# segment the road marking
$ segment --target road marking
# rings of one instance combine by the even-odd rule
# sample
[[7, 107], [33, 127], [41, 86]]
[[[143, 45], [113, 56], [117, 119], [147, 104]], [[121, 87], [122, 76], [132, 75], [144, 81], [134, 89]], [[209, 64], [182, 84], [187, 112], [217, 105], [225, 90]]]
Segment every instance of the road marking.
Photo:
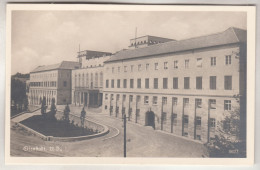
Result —
[[120, 133], [119, 129], [116, 128], [108, 125], [106, 125], [113, 128], [117, 130], [117, 134], [116, 134], [113, 136], [106, 138], [101, 141], [103, 141], [113, 138], [119, 135]]

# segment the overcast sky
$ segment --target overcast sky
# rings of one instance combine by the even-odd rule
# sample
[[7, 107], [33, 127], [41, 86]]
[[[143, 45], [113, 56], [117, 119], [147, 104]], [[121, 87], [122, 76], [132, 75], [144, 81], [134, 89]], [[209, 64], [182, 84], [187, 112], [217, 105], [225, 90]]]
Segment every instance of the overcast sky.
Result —
[[131, 38], [135, 37], [135, 27], [137, 27], [137, 36], [150, 35], [159, 36], [179, 40], [204, 35], [221, 32], [233, 26], [239, 28], [246, 29], [246, 13], [232, 12], [115, 12], [61, 11], [13, 11], [12, 16], [12, 75], [17, 72], [28, 73], [38, 66], [43, 65], [55, 64], [64, 60], [69, 61], [76, 61], [77, 53], [80, 44], [80, 50], [93, 50], [111, 52], [115, 52], [128, 47]]

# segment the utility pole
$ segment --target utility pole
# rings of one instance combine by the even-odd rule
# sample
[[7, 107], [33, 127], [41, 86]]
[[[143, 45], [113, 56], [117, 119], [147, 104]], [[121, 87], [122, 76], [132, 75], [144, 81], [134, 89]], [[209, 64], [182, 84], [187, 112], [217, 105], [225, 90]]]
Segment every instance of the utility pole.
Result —
[[126, 114], [124, 114], [124, 157], [126, 157]]

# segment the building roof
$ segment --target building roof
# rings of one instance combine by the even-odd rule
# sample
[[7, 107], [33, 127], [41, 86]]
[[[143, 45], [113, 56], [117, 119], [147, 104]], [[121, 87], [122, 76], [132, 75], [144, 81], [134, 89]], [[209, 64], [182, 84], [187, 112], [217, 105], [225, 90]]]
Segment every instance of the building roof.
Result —
[[77, 68], [81, 67], [79, 66], [81, 65], [77, 62], [69, 61], [62, 61], [61, 63], [50, 65], [43, 66], [39, 66], [32, 71], [30, 72], [32, 73], [46, 71], [53, 70], [68, 69], [72, 69], [70, 70]]
[[184, 51], [204, 48], [223, 45], [238, 43], [247, 41], [247, 31], [245, 30], [240, 29], [232, 27], [231, 27], [226, 30], [222, 32], [205, 36], [197, 37], [184, 40], [175, 41], [171, 41], [142, 48], [123, 50], [116, 53], [108, 60], [105, 62], [110, 62], [129, 59], [142, 57], [147, 56], [179, 52]]

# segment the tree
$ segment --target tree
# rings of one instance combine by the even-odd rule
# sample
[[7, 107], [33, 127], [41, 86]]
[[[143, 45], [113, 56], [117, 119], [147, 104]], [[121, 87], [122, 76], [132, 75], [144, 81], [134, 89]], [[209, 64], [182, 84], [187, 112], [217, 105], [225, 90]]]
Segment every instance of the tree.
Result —
[[67, 104], [64, 110], [64, 112], [63, 119], [67, 122], [69, 123], [69, 117], [70, 109], [68, 104]]
[[44, 96], [42, 101], [41, 108], [41, 114], [45, 116], [46, 112], [46, 97]]
[[24, 101], [24, 110], [27, 111], [28, 109], [29, 102], [28, 101], [28, 97], [27, 95]]
[[57, 110], [55, 104], [55, 98], [52, 98], [51, 103], [51, 109], [50, 107], [51, 111], [51, 114], [52, 118], [56, 119], [55, 118], [55, 117]]
[[80, 119], [81, 119], [81, 127], [85, 128], [84, 127], [84, 125], [86, 114], [86, 112], [83, 106], [83, 110], [82, 108]]

